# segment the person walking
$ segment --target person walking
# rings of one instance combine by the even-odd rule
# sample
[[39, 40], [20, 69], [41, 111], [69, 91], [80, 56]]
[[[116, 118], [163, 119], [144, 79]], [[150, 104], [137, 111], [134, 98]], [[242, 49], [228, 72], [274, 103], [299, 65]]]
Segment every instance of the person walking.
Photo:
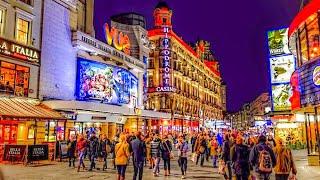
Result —
[[96, 165], [95, 160], [98, 156], [99, 140], [96, 136], [95, 132], [92, 132], [89, 139], [89, 147], [88, 145], [89, 149], [88, 152], [90, 163], [90, 167], [88, 171], [92, 171], [95, 166]]
[[117, 180], [124, 180], [125, 178], [125, 176], [126, 170], [130, 155], [129, 149], [129, 145], [127, 142], [126, 136], [125, 135], [121, 135], [120, 138], [120, 142], [116, 144], [115, 149], [115, 164], [117, 168]]
[[67, 142], [67, 145], [68, 149], [67, 154], [69, 161], [69, 167], [75, 167], [75, 162], [76, 156], [75, 158], [76, 148], [76, 139], [73, 135]]
[[193, 154], [195, 150], [195, 145], [196, 141], [197, 137], [196, 139], [196, 134], [193, 134], [191, 138], [192, 152]]
[[184, 179], [186, 175], [187, 167], [187, 159], [188, 145], [185, 141], [184, 137], [182, 136], [184, 135], [180, 135], [179, 138], [177, 146], [178, 154], [178, 164], [179, 164], [181, 169], [182, 175], [181, 179]]
[[272, 169], [276, 164], [276, 159], [273, 151], [266, 143], [267, 140], [265, 135], [260, 135], [258, 139], [258, 144], [254, 146], [250, 153], [249, 160], [249, 161], [254, 168], [256, 173], [256, 178], [259, 180], [269, 180], [270, 178], [270, 174], [272, 173]]
[[240, 136], [239, 135], [236, 139], [236, 143], [234, 146], [231, 150], [232, 157], [231, 157], [233, 164], [233, 166], [236, 177], [237, 180], [248, 180], [248, 178], [250, 174], [249, 160], [249, 156], [250, 152], [248, 146], [243, 144], [244, 139]]
[[149, 169], [153, 169], [154, 165], [153, 160], [151, 156], [151, 143], [153, 139], [152, 135], [153, 134], [149, 133], [146, 138], [145, 142], [146, 146], [146, 157], [148, 162], [149, 160]]
[[168, 140], [168, 136], [169, 135], [165, 134], [162, 141], [162, 157], [164, 164], [164, 166], [165, 176], [169, 176], [170, 174], [170, 161], [171, 157], [172, 145], [169, 139]]
[[225, 134], [224, 136], [222, 148], [222, 153], [221, 151], [222, 155], [221, 154], [222, 158], [222, 159], [227, 167], [228, 173], [228, 177], [226, 178], [231, 179], [232, 177], [231, 161], [230, 156], [230, 147], [229, 134]]
[[275, 175], [276, 180], [288, 180], [291, 171], [294, 176], [297, 174], [297, 170], [293, 159], [292, 153], [290, 149], [285, 147], [281, 138], [278, 138], [276, 141], [276, 146], [273, 150], [276, 157], [276, 166], [274, 167]]
[[142, 140], [142, 135], [140, 131], [138, 131], [135, 136], [137, 137], [135, 139], [131, 141], [131, 149], [133, 160], [134, 171], [133, 180], [136, 180], [138, 175], [138, 179], [141, 180], [142, 180], [143, 174], [144, 163], [146, 155], [146, 146], [144, 142]]
[[102, 170], [105, 171], [103, 170], [107, 169], [107, 156], [111, 149], [110, 147], [110, 143], [105, 134], [103, 134], [100, 139], [99, 144], [99, 155], [102, 159], [103, 161], [103, 165]]
[[217, 168], [217, 167], [218, 151], [217, 153], [218, 149], [218, 143], [215, 137], [213, 137], [210, 142], [209, 144], [210, 146], [210, 155], [212, 159], [213, 168]]
[[77, 143], [77, 149], [79, 162], [77, 170], [79, 173], [81, 165], [82, 166], [84, 170], [85, 166], [84, 163], [84, 159], [86, 152], [87, 143], [86, 139], [84, 139], [83, 135], [80, 135], [80, 136]]
[[197, 157], [196, 164], [197, 166], [200, 158], [200, 166], [202, 167], [204, 163], [205, 155], [205, 154], [207, 150], [207, 144], [204, 136], [202, 135], [201, 134], [197, 140], [195, 148], [196, 149]]
[[154, 177], [159, 176], [160, 170], [160, 166], [159, 168], [160, 163], [161, 151], [162, 150], [161, 141], [158, 135], [159, 134], [155, 134], [155, 135], [152, 141], [151, 142], [151, 156], [153, 160], [154, 164], [153, 175], [156, 176]]

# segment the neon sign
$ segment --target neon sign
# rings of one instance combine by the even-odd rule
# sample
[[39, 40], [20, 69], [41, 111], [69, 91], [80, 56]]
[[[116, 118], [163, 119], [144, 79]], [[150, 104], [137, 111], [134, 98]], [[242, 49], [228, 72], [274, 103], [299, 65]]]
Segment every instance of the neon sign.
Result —
[[108, 44], [115, 47], [118, 50], [122, 51], [126, 54], [130, 55], [130, 40], [128, 35], [121, 32], [117, 29], [115, 27], [111, 27], [111, 29], [107, 23], [104, 26], [105, 33], [105, 37]]
[[160, 69], [160, 73], [162, 73], [162, 78], [163, 82], [161, 87], [157, 87], [156, 90], [158, 92], [174, 92], [175, 90], [175, 88], [171, 86], [170, 87], [171, 63], [170, 59], [171, 57], [170, 44], [170, 40], [168, 36], [169, 31], [169, 27], [164, 27], [163, 30], [164, 35], [165, 35], [161, 42], [161, 49], [160, 54], [159, 54], [162, 60], [162, 62], [160, 61], [162, 64], [162, 69]]

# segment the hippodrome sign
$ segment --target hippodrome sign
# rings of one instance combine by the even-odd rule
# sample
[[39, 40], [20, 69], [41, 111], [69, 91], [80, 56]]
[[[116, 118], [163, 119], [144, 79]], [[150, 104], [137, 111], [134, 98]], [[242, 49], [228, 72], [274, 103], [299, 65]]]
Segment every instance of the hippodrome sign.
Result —
[[105, 37], [108, 44], [114, 47], [118, 50], [123, 51], [125, 54], [130, 55], [130, 40], [128, 35], [121, 32], [117, 29], [115, 27], [111, 27], [111, 29], [107, 23], [105, 23], [104, 27], [105, 33]]
[[165, 37], [163, 38], [162, 43], [163, 48], [160, 54], [163, 55], [163, 63], [162, 61], [163, 67], [163, 77], [162, 75], [163, 81], [163, 86], [165, 87], [169, 87], [170, 85], [170, 67], [171, 69], [170, 61], [170, 57], [171, 53], [169, 48], [170, 44], [170, 41], [168, 37], [169, 27], [164, 27], [163, 30], [164, 34], [165, 32]]

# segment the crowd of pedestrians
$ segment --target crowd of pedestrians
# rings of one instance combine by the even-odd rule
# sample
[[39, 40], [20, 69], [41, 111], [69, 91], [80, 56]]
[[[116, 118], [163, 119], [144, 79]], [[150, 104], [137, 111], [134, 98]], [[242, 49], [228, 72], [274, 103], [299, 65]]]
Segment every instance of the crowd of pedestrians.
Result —
[[[68, 142], [68, 147], [69, 167], [75, 167], [75, 159], [78, 158], [77, 171], [86, 170], [91, 171], [94, 169], [105, 171], [108, 167], [107, 159], [111, 159], [111, 168], [117, 169], [117, 180], [124, 180], [126, 176], [126, 169], [129, 164], [133, 166], [133, 179], [143, 179], [144, 168], [147, 166], [155, 178], [161, 174], [167, 176], [171, 176], [171, 166], [172, 162], [178, 164], [181, 170], [181, 179], [185, 178], [190, 161], [199, 166], [204, 166], [205, 161], [210, 161], [213, 169], [218, 168], [219, 173], [223, 175], [225, 179], [249, 180], [247, 179], [270, 180], [270, 174], [274, 171], [276, 180], [283, 180], [294, 179], [297, 172], [292, 155], [291, 150], [286, 147], [281, 139], [275, 139], [271, 136], [259, 135], [251, 134], [243, 132], [229, 130], [225, 132], [216, 134], [210, 131], [204, 131], [199, 133], [185, 134], [175, 134], [165, 133], [161, 134], [157, 131], [144, 133], [139, 132], [133, 133], [120, 133], [110, 140], [104, 134], [97, 137], [94, 132], [87, 137], [80, 135], [77, 139], [73, 136]], [[97, 167], [96, 160], [103, 162], [102, 168]], [[90, 161], [87, 169], [84, 161], [85, 157]], [[159, 167], [163, 163], [163, 170]], [[189, 146], [189, 139], [191, 144]]]

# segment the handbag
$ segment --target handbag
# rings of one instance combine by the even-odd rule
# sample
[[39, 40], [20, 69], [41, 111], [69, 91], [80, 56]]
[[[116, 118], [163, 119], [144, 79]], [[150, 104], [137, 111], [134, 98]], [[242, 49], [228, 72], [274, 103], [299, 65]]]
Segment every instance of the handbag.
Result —
[[195, 162], [197, 157], [197, 154], [195, 153], [193, 153], [191, 159], [192, 162]]
[[226, 174], [226, 165], [224, 161], [222, 160], [220, 160], [218, 166], [219, 166], [218, 169], [218, 173], [223, 175]]
[[171, 160], [172, 159], [174, 158], [174, 154], [172, 152], [169, 148], [167, 142], [164, 143], [166, 147], [169, 152], [169, 156]]

